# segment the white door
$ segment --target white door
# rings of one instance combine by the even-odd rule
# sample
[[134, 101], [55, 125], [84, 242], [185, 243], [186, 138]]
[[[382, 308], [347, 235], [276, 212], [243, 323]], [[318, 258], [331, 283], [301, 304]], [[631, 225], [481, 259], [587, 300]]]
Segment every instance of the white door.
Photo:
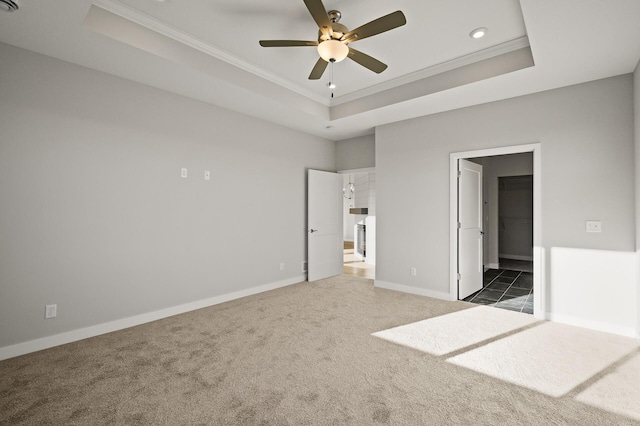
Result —
[[458, 271], [458, 299], [463, 299], [482, 288], [483, 278], [483, 241], [482, 220], [483, 204], [482, 187], [482, 166], [460, 158], [458, 166]]
[[309, 170], [308, 175], [308, 275], [308, 281], [313, 281], [341, 274], [343, 273], [343, 215], [342, 176], [336, 173], [313, 170]]

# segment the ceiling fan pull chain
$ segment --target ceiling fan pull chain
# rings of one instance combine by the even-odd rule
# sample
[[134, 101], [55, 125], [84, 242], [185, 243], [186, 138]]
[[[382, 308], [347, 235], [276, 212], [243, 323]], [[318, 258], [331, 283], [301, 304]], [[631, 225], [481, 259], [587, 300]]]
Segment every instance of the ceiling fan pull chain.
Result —
[[331, 93], [331, 98], [335, 97], [334, 96], [335, 81], [334, 80], [334, 66], [335, 60], [331, 60], [331, 79], [330, 83]]

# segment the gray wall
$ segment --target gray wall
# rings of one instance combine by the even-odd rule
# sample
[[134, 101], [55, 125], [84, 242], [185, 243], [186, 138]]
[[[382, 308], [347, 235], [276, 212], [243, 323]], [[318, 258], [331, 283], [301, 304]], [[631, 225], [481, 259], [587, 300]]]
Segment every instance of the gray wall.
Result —
[[[335, 170], [335, 143], [37, 54], [0, 44], [0, 204], [0, 347], [264, 285], [293, 282], [303, 277], [302, 266], [306, 251], [306, 169]], [[58, 318], [43, 320], [45, 304], [58, 304]], [[188, 179], [180, 179], [181, 167], [188, 167]], [[203, 170], [211, 170], [211, 181], [203, 181]]]
[[[634, 181], [633, 102], [632, 75], [617, 77], [396, 123], [378, 128], [376, 132], [376, 149], [378, 240], [377, 281], [443, 294], [449, 294], [449, 153], [540, 142], [541, 146], [542, 212], [542, 255], [543, 295], [548, 317], [626, 331], [636, 329], [636, 276], [630, 255], [635, 252], [634, 188], [629, 183]], [[586, 234], [585, 220], [603, 220], [603, 233]], [[410, 276], [411, 266], [417, 267], [417, 277]], [[601, 297], [605, 290], [608, 298]]]
[[499, 240], [499, 258], [526, 260], [533, 261], [533, 175], [527, 176], [503, 177], [499, 178], [499, 224], [498, 228]]
[[369, 135], [340, 141], [336, 142], [336, 164], [337, 170], [351, 170], [375, 167], [375, 135]]

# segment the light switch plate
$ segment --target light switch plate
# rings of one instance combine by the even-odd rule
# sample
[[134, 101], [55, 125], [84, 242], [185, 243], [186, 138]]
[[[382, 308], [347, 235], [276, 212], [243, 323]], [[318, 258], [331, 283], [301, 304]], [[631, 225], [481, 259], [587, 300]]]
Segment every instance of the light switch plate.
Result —
[[188, 174], [187, 173], [187, 168], [181, 168], [181, 177], [183, 178], [187, 178]]
[[586, 232], [589, 233], [598, 233], [602, 232], [602, 226], [601, 221], [586, 221]]

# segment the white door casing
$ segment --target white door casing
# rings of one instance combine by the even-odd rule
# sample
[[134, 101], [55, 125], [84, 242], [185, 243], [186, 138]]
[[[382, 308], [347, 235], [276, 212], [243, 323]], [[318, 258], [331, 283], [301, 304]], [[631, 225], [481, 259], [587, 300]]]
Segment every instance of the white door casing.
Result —
[[483, 209], [482, 166], [460, 158], [458, 165], [458, 270], [459, 277], [458, 282], [458, 299], [460, 300], [482, 289], [483, 277], [483, 235], [482, 222]]
[[307, 216], [308, 228], [307, 232], [308, 252], [308, 281], [313, 281], [341, 274], [343, 270], [343, 215], [342, 176], [336, 173], [313, 170], [308, 170], [308, 206]]

